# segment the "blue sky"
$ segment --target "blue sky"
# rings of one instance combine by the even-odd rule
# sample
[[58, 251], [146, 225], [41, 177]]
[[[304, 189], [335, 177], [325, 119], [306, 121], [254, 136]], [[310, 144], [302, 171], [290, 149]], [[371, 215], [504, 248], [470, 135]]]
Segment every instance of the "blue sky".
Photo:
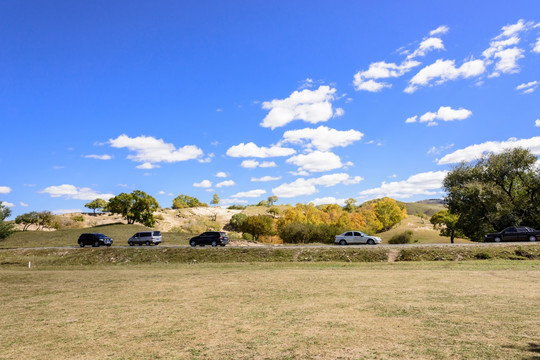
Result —
[[429, 1], [130, 1], [3, 1], [0, 5], [3, 20], [0, 26], [0, 114], [3, 145], [0, 152], [0, 200], [12, 208], [13, 215], [35, 210], [68, 211], [84, 210], [84, 204], [95, 198], [104, 198], [139, 189], [155, 197], [162, 207], [171, 207], [174, 196], [187, 194], [209, 203], [216, 192], [222, 204], [253, 204], [276, 194], [280, 203], [340, 203], [351, 196], [360, 202], [385, 195], [405, 201], [444, 197], [440, 184], [447, 171], [461, 161], [470, 161], [485, 153], [521, 145], [540, 155], [540, 2], [536, 1]]

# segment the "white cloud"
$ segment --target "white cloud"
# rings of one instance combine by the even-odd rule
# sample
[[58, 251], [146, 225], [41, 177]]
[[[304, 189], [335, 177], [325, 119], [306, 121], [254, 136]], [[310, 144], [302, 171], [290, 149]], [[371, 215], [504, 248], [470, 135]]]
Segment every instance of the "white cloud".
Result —
[[250, 160], [244, 160], [241, 164], [242, 167], [247, 168], [258, 168], [256, 167], [266, 168], [277, 167], [276, 163], [272, 161], [266, 161], [260, 162], [256, 160], [248, 159]]
[[127, 158], [133, 161], [153, 164], [163, 162], [171, 163], [190, 160], [199, 158], [203, 155], [203, 151], [194, 145], [188, 145], [176, 149], [173, 144], [166, 143], [161, 139], [157, 139], [153, 137], [146, 136], [142, 136], [131, 138], [124, 134], [117, 138], [109, 140], [109, 144], [115, 148], [126, 148], [136, 153], [133, 155], [128, 155]]
[[159, 191], [158, 194], [160, 195], [164, 195], [167, 193], [164, 191]]
[[335, 173], [337, 174], [324, 175], [320, 177], [308, 179], [300, 178], [291, 183], [285, 183], [277, 187], [272, 189], [272, 192], [279, 197], [288, 198], [305, 195], [310, 195], [318, 192], [316, 185], [317, 186], [321, 186], [328, 187], [335, 186], [339, 184], [349, 185], [356, 184], [363, 180], [363, 178], [359, 176], [352, 177], [345, 173]]
[[260, 147], [252, 142], [246, 144], [244, 143], [230, 147], [226, 153], [228, 156], [235, 157], [248, 157], [263, 158], [272, 157], [289, 156], [297, 152], [293, 149], [280, 147], [281, 146], [264, 147]]
[[337, 146], [344, 147], [349, 145], [356, 141], [360, 140], [364, 134], [358, 131], [352, 129], [347, 131], [341, 131], [323, 126], [319, 126], [317, 129], [308, 128], [296, 130], [289, 130], [284, 133], [282, 142], [285, 143], [301, 144], [308, 148], [315, 148], [321, 151], [327, 151]]
[[418, 61], [408, 60], [399, 65], [393, 63], [387, 63], [383, 61], [371, 63], [367, 71], [358, 71], [354, 76], [354, 86], [357, 91], [363, 90], [373, 92], [377, 92], [386, 87], [391, 87], [391, 84], [380, 82], [376, 82], [374, 79], [396, 78], [401, 76], [420, 64]]
[[99, 193], [92, 189], [87, 187], [79, 188], [73, 185], [67, 184], [56, 186], [50, 186], [39, 192], [48, 194], [54, 198], [59, 197], [63, 197], [67, 199], [88, 200], [101, 199], [108, 200], [115, 196], [112, 194], [103, 194]]
[[221, 199], [220, 202], [220, 204], [226, 206], [236, 204], [248, 204], [248, 202], [247, 200], [231, 199]]
[[19, 205], [23, 207], [27, 207], [30, 205], [28, 204], [27, 204], [21, 201], [20, 203], [19, 201]]
[[528, 94], [534, 92], [535, 90], [538, 86], [539, 82], [537, 81], [530, 81], [532, 82], [524, 83], [523, 83], [517, 86], [515, 89], [519, 91], [522, 91], [523, 94]]
[[332, 106], [332, 102], [335, 98], [336, 89], [325, 86], [321, 86], [316, 90], [305, 89], [301, 91], [294, 91], [287, 99], [277, 99], [263, 102], [262, 108], [270, 111], [260, 124], [261, 126], [273, 129], [284, 126], [294, 120], [302, 120], [313, 124], [327, 121], [335, 115]]
[[226, 180], [228, 181], [224, 181], [217, 184], [216, 185], [217, 188], [233, 186], [237, 184], [232, 180]]
[[146, 162], [144, 163], [135, 167], [138, 169], [141, 169], [148, 170], [156, 168], [160, 168], [161, 166], [157, 164], [153, 164], [148, 162]]
[[344, 206], [347, 199], [338, 199], [334, 197], [325, 197], [321, 198], [317, 198], [309, 202], [312, 203], [316, 206], [321, 205], [332, 204], [336, 204], [340, 206]]
[[265, 176], [258, 178], [252, 177], [251, 180], [253, 182], [266, 182], [279, 180], [283, 177], [279, 176], [275, 177], [269, 176]]
[[537, 40], [537, 41], [534, 48], [533, 49], [534, 52], [539, 53], [540, 53], [540, 36]]
[[253, 190], [245, 192], [240, 192], [231, 196], [233, 198], [252, 198], [259, 197], [266, 193], [266, 191], [262, 189], [255, 189], [257, 190]]
[[1, 201], [1, 204], [6, 207], [10, 208], [15, 207], [15, 204], [10, 202], [5, 201]]
[[[438, 120], [447, 121], [462, 120], [466, 119], [472, 115], [472, 111], [463, 108], [457, 109], [453, 109], [450, 107], [441, 106], [437, 112], [427, 112], [421, 116], [420, 115], [419, 122], [427, 122], [429, 126], [434, 126], [438, 124], [434, 123]], [[413, 123], [417, 122], [417, 115], [407, 119], [405, 122], [408, 123]]]
[[339, 156], [331, 152], [315, 151], [305, 155], [301, 154], [290, 158], [285, 162], [293, 164], [299, 167], [298, 171], [318, 172], [322, 172], [337, 169], [343, 167], [343, 165]]
[[540, 136], [527, 139], [522, 139], [520, 140], [512, 138], [504, 142], [491, 141], [479, 144], [472, 145], [462, 149], [453, 152], [444, 156], [438, 163], [439, 165], [459, 163], [463, 161], [468, 162], [479, 158], [488, 153], [500, 154], [506, 150], [518, 147], [529, 149], [534, 155], [540, 155]]
[[435, 49], [440, 50], [445, 50], [443, 43], [441, 39], [436, 37], [431, 37], [422, 41], [419, 47], [412, 53], [407, 56], [407, 59], [409, 59], [420, 56], [424, 56], [430, 51]]
[[262, 168], [270, 168], [277, 167], [277, 164], [275, 162], [271, 161], [262, 161], [259, 166]]
[[199, 183], [193, 183], [194, 188], [195, 187], [204, 188], [210, 188], [212, 185], [211, 181], [207, 180], [204, 180]]
[[11, 192], [13, 190], [10, 187], [6, 186], [0, 186], [0, 194], [7, 194]]
[[441, 34], [445, 34], [449, 31], [449, 27], [445, 25], [442, 25], [438, 27], [438, 28], [431, 31], [430, 32], [430, 36], [438, 35]]
[[58, 215], [74, 213], [79, 213], [84, 212], [80, 209], [56, 209], [58, 210], [53, 210], [52, 213]]
[[454, 60], [443, 60], [439, 59], [434, 63], [421, 69], [409, 82], [409, 86], [405, 90], [406, 93], [412, 93], [422, 86], [428, 86], [432, 81], [436, 84], [441, 84], [450, 80], [455, 80], [459, 78], [468, 78], [480, 75], [485, 72], [484, 62], [481, 60], [472, 60], [465, 62], [458, 68], [456, 68]]
[[441, 146], [437, 147], [433, 146], [428, 150], [427, 155], [437, 155], [448, 149], [452, 148], [455, 145], [453, 144], [449, 144], [451, 145]]
[[413, 175], [406, 180], [393, 182], [383, 182], [380, 187], [361, 191], [359, 194], [363, 197], [379, 198], [380, 197], [405, 198], [409, 198], [416, 195], [429, 195], [429, 196], [437, 194], [437, 190], [441, 189], [443, 180], [448, 172], [446, 171], [426, 172]]
[[86, 155], [83, 157], [88, 158], [100, 160], [109, 160], [113, 158], [111, 155], [103, 154], [105, 155], [97, 155], [91, 154], [93, 155]]
[[519, 72], [519, 67], [517, 63], [518, 59], [524, 58], [523, 50], [516, 47], [507, 49], [495, 53], [494, 57], [499, 59], [498, 63], [497, 63], [495, 69], [504, 73], [514, 73]]
[[228, 176], [227, 173], [223, 172], [219, 172], [215, 174], [215, 177], [222, 178], [226, 178]]
[[535, 123], [535, 127], [540, 127], [540, 119], [537, 119]]

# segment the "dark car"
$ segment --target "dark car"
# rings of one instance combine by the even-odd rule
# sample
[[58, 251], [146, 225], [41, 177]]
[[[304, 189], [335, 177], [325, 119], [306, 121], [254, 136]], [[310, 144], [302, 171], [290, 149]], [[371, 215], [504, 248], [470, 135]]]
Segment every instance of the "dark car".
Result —
[[162, 241], [162, 236], [160, 231], [147, 231], [143, 232], [139, 232], [135, 234], [128, 240], [128, 245], [133, 246], [136, 244], [140, 245], [145, 244], [149, 246], [152, 245], [157, 245], [161, 243]]
[[94, 247], [105, 246], [109, 247], [113, 244], [113, 239], [110, 238], [103, 234], [97, 233], [83, 233], [85, 234], [81, 234], [78, 240], [78, 243], [80, 247], [84, 247], [86, 245], [91, 245]]
[[509, 227], [498, 233], [491, 233], [484, 236], [484, 242], [490, 242], [513, 241], [529, 241], [533, 242], [540, 239], [540, 231], [527, 227]]
[[219, 245], [224, 246], [229, 243], [229, 239], [226, 233], [222, 232], [211, 231], [209, 232], [205, 232], [197, 236], [190, 239], [190, 244], [193, 248], [198, 245], [202, 246], [207, 245], [211, 245], [215, 247]]

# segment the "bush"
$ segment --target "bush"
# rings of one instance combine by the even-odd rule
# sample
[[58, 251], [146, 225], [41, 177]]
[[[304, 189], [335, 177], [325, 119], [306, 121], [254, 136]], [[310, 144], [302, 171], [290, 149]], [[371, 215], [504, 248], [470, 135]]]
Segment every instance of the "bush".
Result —
[[389, 241], [390, 244], [404, 244], [411, 243], [412, 238], [413, 234], [413, 231], [409, 230], [399, 234], [394, 235]]
[[71, 217], [72, 220], [76, 222], [84, 222], [84, 217], [81, 215], [75, 215]]
[[305, 224], [297, 222], [293, 222], [284, 225], [279, 228], [278, 233], [279, 237], [282, 239], [284, 243], [333, 243], [335, 235], [343, 231], [339, 227], [325, 224], [313, 225], [315, 224]]
[[227, 209], [236, 210], [243, 210], [247, 207], [246, 206], [240, 205], [232, 205], [227, 208]]

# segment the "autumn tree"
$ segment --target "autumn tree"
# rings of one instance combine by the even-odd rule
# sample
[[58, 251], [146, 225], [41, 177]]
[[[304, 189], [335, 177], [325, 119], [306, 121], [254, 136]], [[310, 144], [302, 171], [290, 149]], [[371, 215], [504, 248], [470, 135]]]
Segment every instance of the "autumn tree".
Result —
[[103, 199], [99, 198], [98, 198], [84, 205], [85, 207], [90, 209], [94, 211], [92, 212], [95, 214], [97, 209], [98, 210], [103, 211], [107, 206], [107, 201]]
[[273, 221], [270, 217], [262, 215], [256, 216], [250, 216], [241, 224], [240, 229], [242, 232], [247, 233], [252, 235], [254, 240], [258, 241], [259, 237], [263, 235], [271, 235], [273, 232]]
[[268, 197], [267, 202], [268, 206], [272, 206], [280, 199], [275, 195], [273, 195]]
[[447, 210], [441, 210], [436, 213], [431, 217], [430, 221], [433, 225], [435, 230], [439, 230], [440, 236], [450, 237], [451, 244], [455, 242], [454, 241], [455, 237], [464, 235], [458, 225], [459, 216], [451, 213]]
[[400, 207], [396, 200], [386, 197], [377, 201], [374, 205], [374, 210], [376, 214], [378, 219], [381, 223], [384, 231], [391, 229], [394, 225], [398, 224], [401, 220], [407, 217], [406, 209], [404, 206]]
[[151, 227], [155, 225], [156, 220], [153, 213], [159, 208], [158, 202], [151, 196], [140, 190], [136, 190], [131, 193], [122, 193], [110, 199], [107, 205], [107, 207], [110, 212], [122, 215], [128, 222], [128, 224], [132, 224], [138, 222], [146, 226]]
[[449, 212], [458, 216], [457, 226], [465, 236], [475, 241], [481, 241], [485, 233], [502, 230], [507, 227], [520, 225], [540, 228], [540, 172], [537, 165], [538, 157], [529, 151], [521, 148], [515, 148], [499, 154], [491, 154], [469, 163], [462, 163], [449, 172], [444, 180], [443, 185], [447, 195], [446, 200]]

